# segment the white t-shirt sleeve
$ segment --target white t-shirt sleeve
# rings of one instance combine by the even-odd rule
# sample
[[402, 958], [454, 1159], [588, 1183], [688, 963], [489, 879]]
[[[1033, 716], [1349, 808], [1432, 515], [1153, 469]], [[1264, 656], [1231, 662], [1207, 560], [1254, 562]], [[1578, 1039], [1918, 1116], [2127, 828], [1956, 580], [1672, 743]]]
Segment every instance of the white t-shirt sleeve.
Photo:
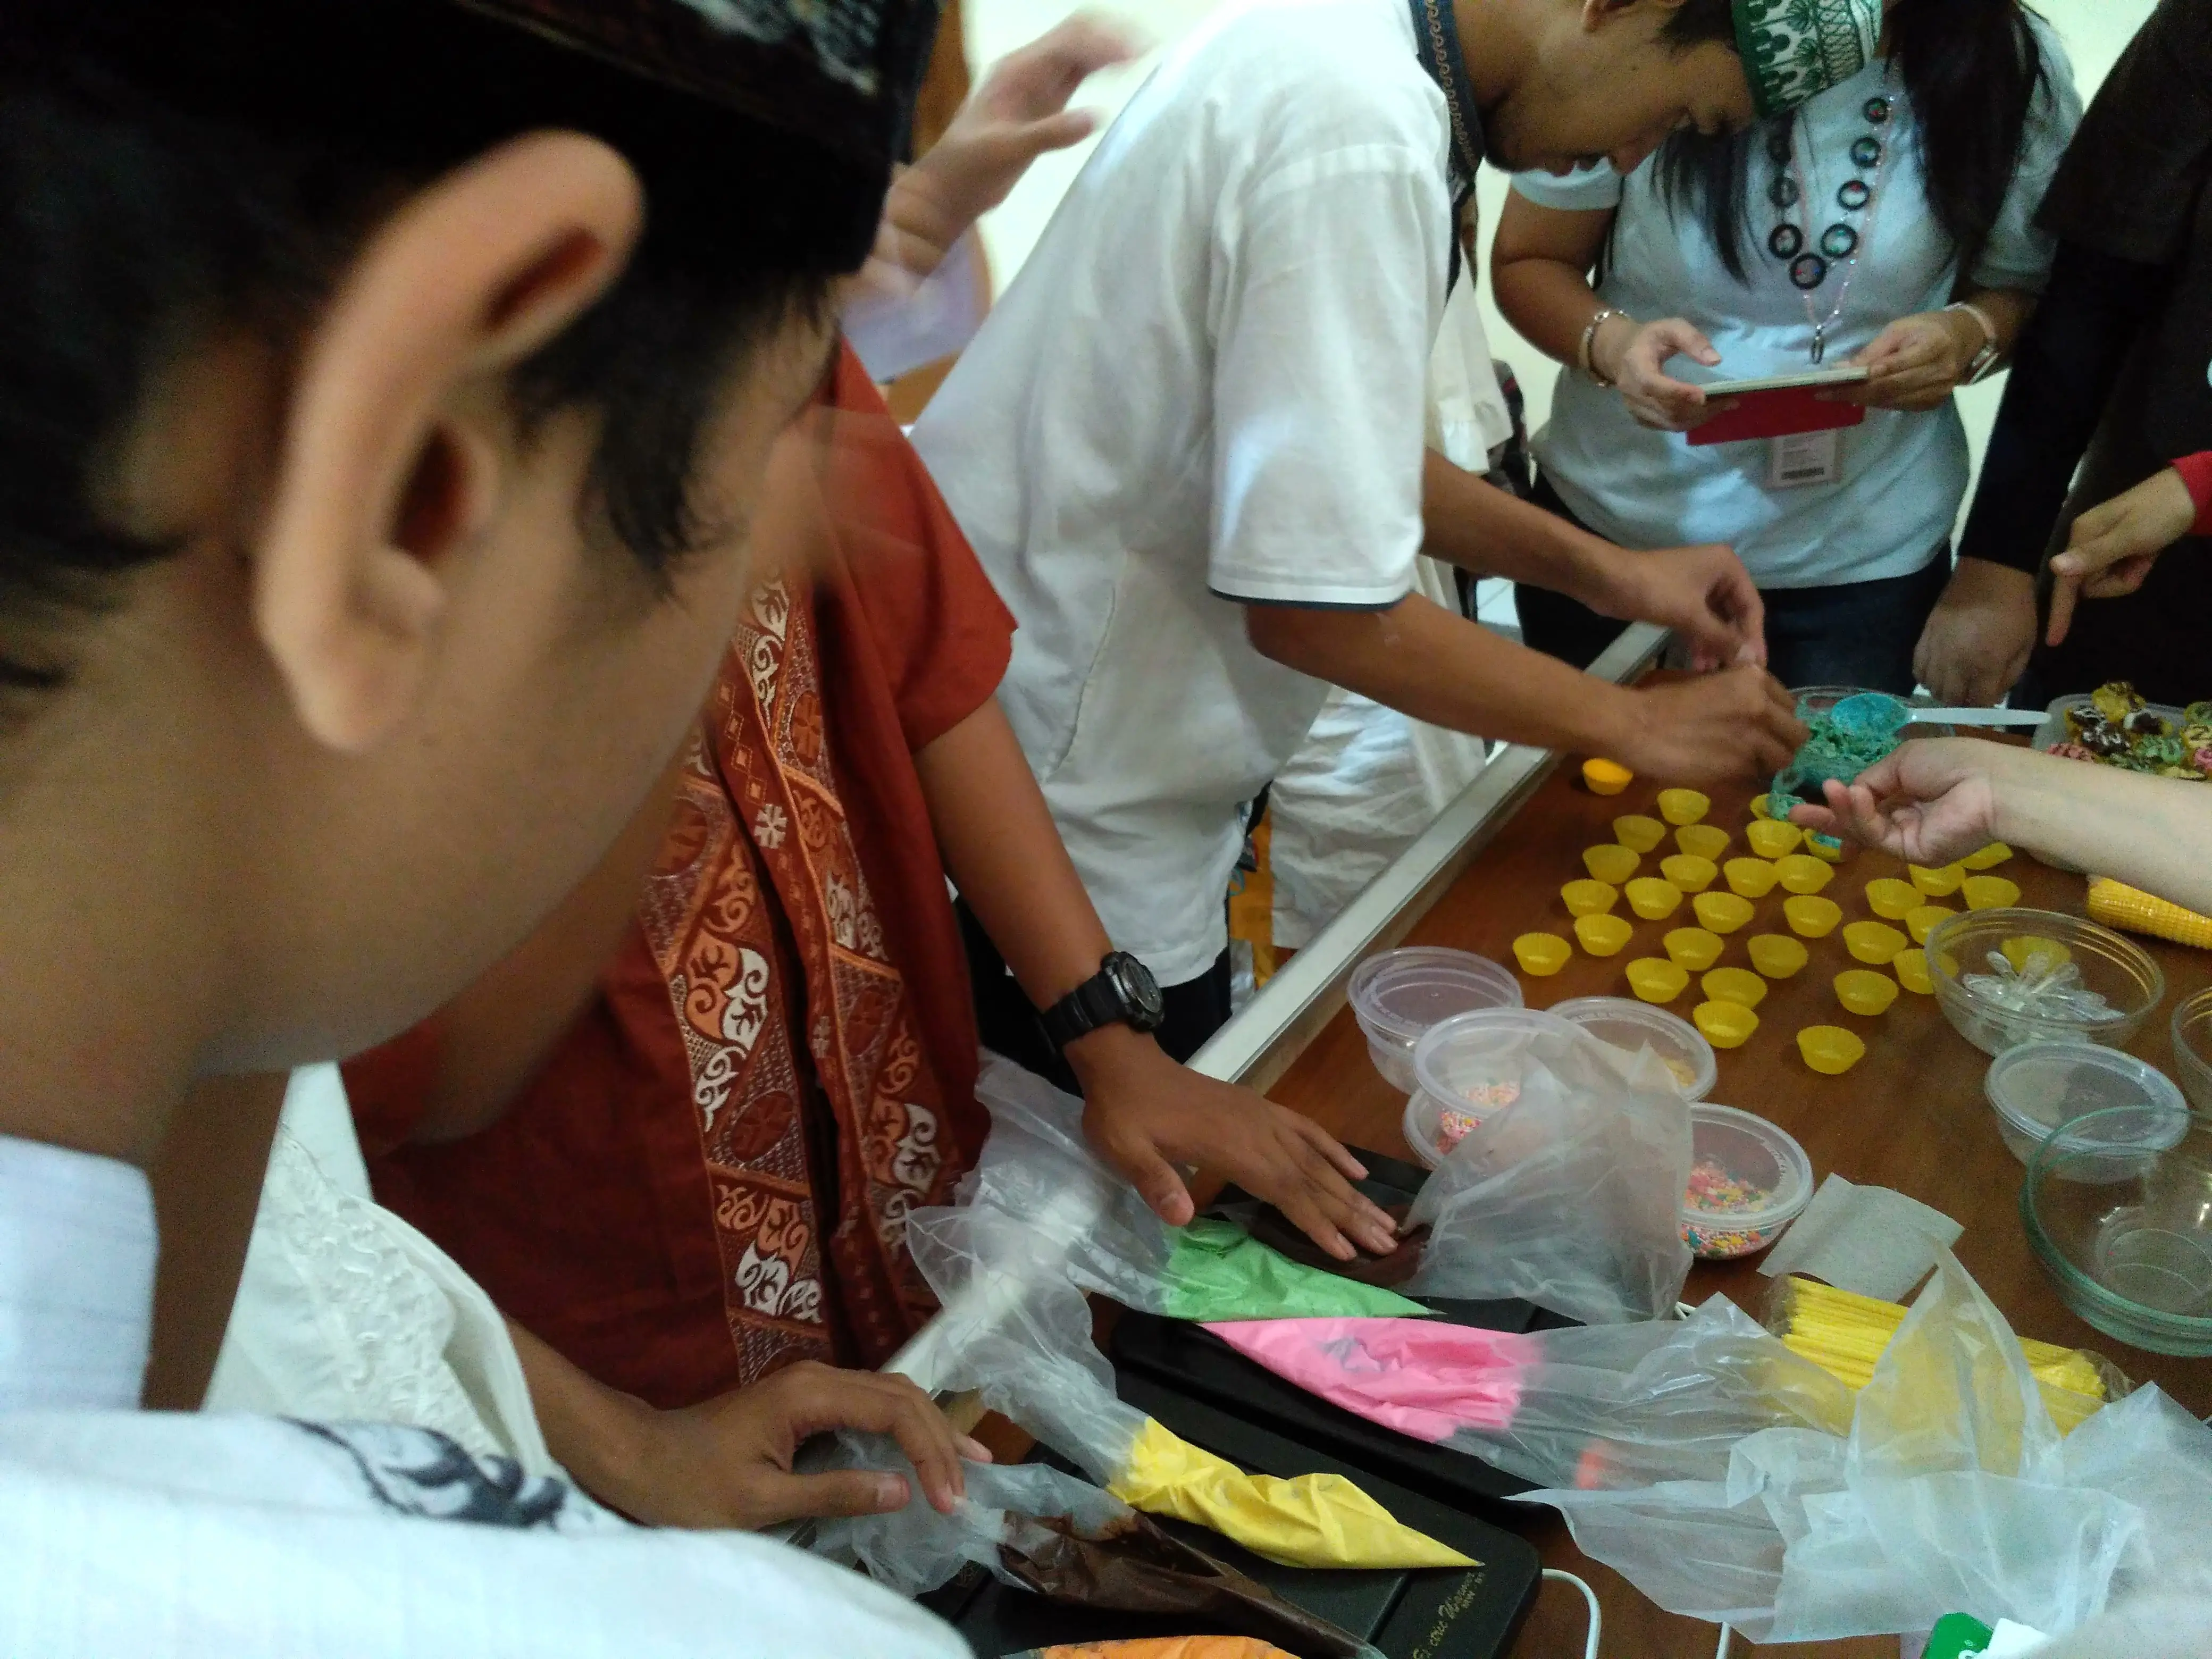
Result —
[[2043, 58], [2044, 76], [2030, 106], [2022, 131], [2016, 168], [2008, 193], [1971, 277], [1975, 286], [2040, 292], [2046, 287], [2057, 239], [2035, 225], [2035, 216], [2082, 116], [2082, 104], [2069, 58], [2051, 28], [2038, 21], [2031, 21]]
[[1449, 258], [1449, 204], [1439, 156], [1381, 141], [1346, 145], [1285, 164], [1258, 178], [1218, 234], [1214, 334], [1212, 520], [1207, 583], [1219, 595], [1237, 600], [1346, 608], [1388, 608], [1408, 594], [1420, 541], [1427, 362], [1443, 305]]
[[1609, 163], [1603, 162], [1560, 176], [1538, 171], [1514, 174], [1512, 191], [1534, 204], [1563, 211], [1604, 211], [1618, 209], [1623, 196], [1623, 179]]

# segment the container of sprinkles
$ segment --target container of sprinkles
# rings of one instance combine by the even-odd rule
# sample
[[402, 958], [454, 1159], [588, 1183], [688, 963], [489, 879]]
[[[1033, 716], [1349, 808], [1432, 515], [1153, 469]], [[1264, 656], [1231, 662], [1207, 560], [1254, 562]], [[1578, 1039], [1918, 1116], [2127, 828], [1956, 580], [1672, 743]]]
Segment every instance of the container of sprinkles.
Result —
[[1682, 1237], [1698, 1257], [1715, 1261], [1751, 1255], [1771, 1245], [1809, 1203], [1814, 1189], [1812, 1166], [1798, 1143], [1784, 1131], [1754, 1115], [1718, 1104], [1698, 1103], [1692, 1107], [1692, 1165], [1680, 1212]]
[[1415, 1048], [1414, 1068], [1417, 1084], [1408, 1100], [1401, 1126], [1409, 1148], [1429, 1168], [1437, 1168], [1468, 1134], [1518, 1101], [1527, 1071], [1536, 1061], [1531, 1048], [1544, 1036], [1571, 1037], [1575, 1028], [1549, 1013], [1515, 1007], [1482, 1010], [1456, 1016], [1434, 1025]]

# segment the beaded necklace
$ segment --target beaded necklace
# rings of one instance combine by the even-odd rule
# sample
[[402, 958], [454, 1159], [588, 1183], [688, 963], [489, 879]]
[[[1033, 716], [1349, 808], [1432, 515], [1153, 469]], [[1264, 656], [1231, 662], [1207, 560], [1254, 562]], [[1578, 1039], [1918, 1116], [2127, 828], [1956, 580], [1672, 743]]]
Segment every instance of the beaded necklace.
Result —
[[[1836, 204], [1845, 214], [1864, 211], [1858, 229], [1839, 218], [1823, 231], [1817, 251], [1807, 246], [1813, 199], [1798, 153], [1794, 120], [1786, 130], [1769, 135], [1769, 155], [1779, 170], [1770, 187], [1770, 200], [1781, 215], [1802, 204], [1807, 223], [1804, 228], [1782, 217], [1766, 240], [1770, 253], [1788, 264], [1790, 281], [1802, 293], [1812, 335], [1811, 360], [1816, 367], [1824, 361], [1827, 331], [1840, 319], [1862, 256], [1872, 242], [1887, 176], [1887, 147], [1875, 131], [1863, 135], [1850, 145], [1850, 162], [1864, 175], [1848, 178], [1837, 190]], [[1825, 319], [1815, 313], [1814, 294], [1825, 285], [1836, 261], [1844, 261], [1844, 273], [1832, 305]], [[1892, 100], [1885, 92], [1869, 98], [1861, 114], [1873, 128], [1886, 128], [1893, 112]]]

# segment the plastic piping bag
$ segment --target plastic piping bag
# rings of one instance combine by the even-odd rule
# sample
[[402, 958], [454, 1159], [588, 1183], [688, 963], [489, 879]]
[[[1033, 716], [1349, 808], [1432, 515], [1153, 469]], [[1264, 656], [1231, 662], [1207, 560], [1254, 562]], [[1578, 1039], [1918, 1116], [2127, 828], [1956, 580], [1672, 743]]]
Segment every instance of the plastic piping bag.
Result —
[[1510, 1425], [1519, 1407], [1522, 1372], [1541, 1355], [1540, 1344], [1521, 1334], [1471, 1328], [1425, 1320], [1322, 1318], [1222, 1323], [1207, 1327], [1237, 1351], [1304, 1389], [1368, 1419], [1426, 1441], [1441, 1443], [1460, 1428], [1499, 1431]]

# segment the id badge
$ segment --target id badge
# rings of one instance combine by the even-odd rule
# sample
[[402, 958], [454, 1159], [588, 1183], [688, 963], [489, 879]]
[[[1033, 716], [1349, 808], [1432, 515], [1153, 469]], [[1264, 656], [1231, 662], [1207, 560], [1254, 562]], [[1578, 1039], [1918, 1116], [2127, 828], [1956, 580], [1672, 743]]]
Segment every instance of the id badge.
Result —
[[1831, 429], [1780, 436], [1770, 441], [1769, 489], [1780, 490], [1838, 483], [1841, 476], [1842, 431]]

